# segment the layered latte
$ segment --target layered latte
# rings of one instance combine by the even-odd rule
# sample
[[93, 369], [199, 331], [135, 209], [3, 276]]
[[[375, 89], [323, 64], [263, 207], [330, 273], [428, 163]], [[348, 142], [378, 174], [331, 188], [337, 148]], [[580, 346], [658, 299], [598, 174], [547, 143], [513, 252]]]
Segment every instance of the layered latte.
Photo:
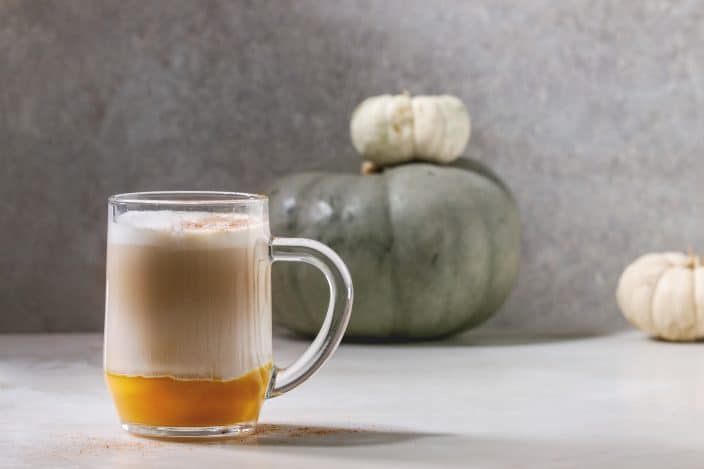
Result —
[[108, 235], [105, 356], [106, 377], [123, 421], [135, 424], [188, 427], [225, 425], [256, 420], [271, 374], [271, 330], [269, 238], [268, 226], [265, 221], [247, 215], [176, 211], [131, 211], [118, 216], [109, 222]]

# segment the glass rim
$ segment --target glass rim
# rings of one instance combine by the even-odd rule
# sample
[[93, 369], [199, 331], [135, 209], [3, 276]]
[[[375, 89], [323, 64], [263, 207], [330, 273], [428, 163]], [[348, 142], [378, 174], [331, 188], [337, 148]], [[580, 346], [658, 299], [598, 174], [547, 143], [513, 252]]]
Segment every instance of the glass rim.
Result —
[[133, 192], [116, 194], [108, 197], [108, 201], [111, 205], [134, 204], [148, 205], [191, 206], [230, 205], [236, 205], [260, 202], [268, 200], [266, 195], [254, 193], [219, 191], [147, 191], [143, 192]]

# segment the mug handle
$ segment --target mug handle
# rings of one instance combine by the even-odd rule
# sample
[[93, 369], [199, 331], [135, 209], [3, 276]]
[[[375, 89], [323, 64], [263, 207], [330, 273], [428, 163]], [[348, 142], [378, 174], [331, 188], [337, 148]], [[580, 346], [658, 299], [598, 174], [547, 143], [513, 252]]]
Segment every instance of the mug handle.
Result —
[[315, 266], [325, 275], [330, 291], [330, 298], [326, 314], [321, 328], [312, 343], [302, 355], [286, 368], [273, 367], [271, 382], [266, 397], [269, 398], [278, 396], [291, 390], [310, 378], [332, 355], [338, 346], [345, 332], [350, 318], [353, 301], [353, 287], [350, 274], [342, 259], [331, 249], [322, 243], [313, 240], [301, 238], [283, 238], [273, 237], [269, 245], [272, 262], [282, 261], [287, 262], [303, 262]]

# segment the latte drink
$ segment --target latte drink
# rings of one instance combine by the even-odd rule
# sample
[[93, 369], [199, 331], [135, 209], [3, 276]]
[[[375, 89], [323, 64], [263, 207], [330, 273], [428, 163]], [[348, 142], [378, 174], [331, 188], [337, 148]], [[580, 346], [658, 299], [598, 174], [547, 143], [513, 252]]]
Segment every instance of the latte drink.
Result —
[[269, 384], [272, 368], [269, 235], [267, 222], [250, 215], [189, 211], [128, 211], [111, 219], [108, 230], [105, 362], [106, 378], [122, 421], [133, 424], [181, 427], [213, 426], [256, 421]]

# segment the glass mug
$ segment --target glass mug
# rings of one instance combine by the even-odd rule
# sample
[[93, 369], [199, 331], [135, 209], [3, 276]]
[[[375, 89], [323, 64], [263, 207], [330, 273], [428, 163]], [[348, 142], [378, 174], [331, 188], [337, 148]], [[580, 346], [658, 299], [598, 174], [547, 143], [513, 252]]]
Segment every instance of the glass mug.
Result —
[[[144, 192], [115, 195], [109, 198], [104, 351], [104, 374], [125, 430], [148, 436], [205, 437], [245, 433], [254, 429], [264, 399], [283, 394], [305, 381], [329, 359], [343, 337], [351, 313], [353, 289], [349, 272], [340, 258], [327, 246], [309, 239], [272, 237], [269, 231], [267, 198], [261, 195], [227, 192]], [[322, 328], [306, 352], [289, 366], [281, 369], [272, 363], [270, 267], [276, 261], [306, 262], [318, 268], [326, 277], [331, 296]]]

